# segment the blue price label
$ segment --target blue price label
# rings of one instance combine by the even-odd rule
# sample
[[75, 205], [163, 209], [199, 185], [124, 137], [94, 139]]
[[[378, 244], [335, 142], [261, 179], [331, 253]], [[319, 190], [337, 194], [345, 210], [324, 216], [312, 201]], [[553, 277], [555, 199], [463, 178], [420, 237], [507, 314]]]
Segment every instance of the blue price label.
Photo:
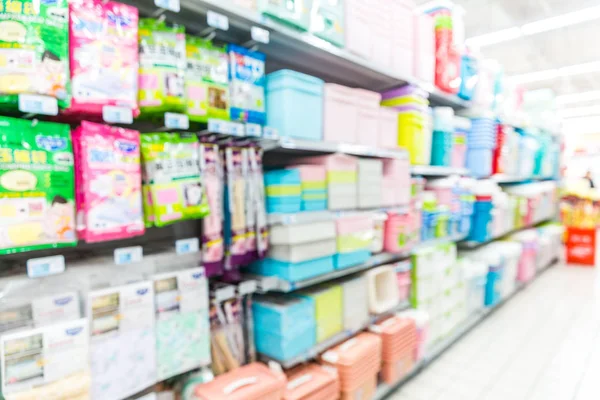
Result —
[[263, 137], [267, 138], [276, 139], [278, 138], [278, 133], [277, 129], [270, 127], [264, 127], [263, 130]]
[[45, 276], [52, 275], [64, 272], [65, 268], [65, 260], [63, 255], [57, 255], [59, 256], [54, 256], [31, 259], [27, 260], [27, 272], [29, 277], [32, 278], [44, 277]]
[[177, 254], [185, 254], [197, 252], [199, 251], [199, 238], [190, 238], [188, 239], [182, 239], [176, 241], [176, 250]]
[[114, 250], [114, 261], [116, 265], [121, 265], [134, 263], [141, 262], [143, 257], [143, 250], [141, 246], [132, 246], [134, 247], [119, 248]]
[[156, 6], [173, 12], [180, 12], [180, 1], [178, 0], [155, 0], [154, 2]]
[[189, 129], [189, 120], [188, 116], [184, 114], [172, 113], [167, 112], [164, 116], [165, 118], [165, 126], [170, 129], [176, 129], [185, 130]]
[[263, 136], [262, 135], [262, 129], [260, 125], [254, 124], [246, 124], [246, 136], [257, 137]]
[[58, 106], [57, 99], [53, 97], [48, 96], [25, 94], [21, 94], [18, 98], [18, 107], [21, 112], [27, 113], [49, 115], [54, 116], [58, 114]]
[[228, 134], [226, 125], [226, 121], [219, 120], [213, 119], [209, 119], [208, 124], [208, 131], [211, 133], [224, 134]]
[[211, 27], [225, 31], [229, 30], [229, 22], [228, 17], [219, 13], [209, 10], [207, 13], [207, 24]]
[[112, 123], [129, 124], [133, 123], [133, 114], [132, 109], [127, 107], [109, 106], [103, 106], [103, 120], [108, 123]]

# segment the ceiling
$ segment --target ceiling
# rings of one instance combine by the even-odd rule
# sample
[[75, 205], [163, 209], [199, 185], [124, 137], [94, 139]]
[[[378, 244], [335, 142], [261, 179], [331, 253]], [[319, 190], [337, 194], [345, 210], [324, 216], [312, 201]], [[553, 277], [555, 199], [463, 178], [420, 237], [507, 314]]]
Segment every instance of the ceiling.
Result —
[[[517, 31], [517, 38], [499, 43], [482, 46], [481, 51], [485, 57], [498, 60], [503, 67], [506, 75], [511, 76], [543, 71], [585, 63], [600, 61], [600, 47], [597, 42], [600, 32], [600, 10], [596, 19], [557, 29], [524, 36]], [[498, 31], [522, 26], [529, 23], [594, 6], [600, 6], [599, 0], [454, 0], [455, 3], [463, 7], [466, 12], [464, 19], [467, 39]], [[598, 71], [520, 84], [526, 89], [552, 88], [557, 95], [587, 92], [593, 90], [600, 90], [600, 68], [595, 68]], [[573, 106], [600, 104], [599, 100], [588, 103], [579, 103]], [[417, 4], [421, 5], [430, 1], [417, 0]]]

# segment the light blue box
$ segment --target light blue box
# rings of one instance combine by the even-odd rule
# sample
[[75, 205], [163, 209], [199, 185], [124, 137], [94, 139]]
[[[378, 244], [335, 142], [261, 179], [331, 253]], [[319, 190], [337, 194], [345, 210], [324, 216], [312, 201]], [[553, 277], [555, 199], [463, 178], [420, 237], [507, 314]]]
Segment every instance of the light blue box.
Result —
[[290, 282], [297, 282], [334, 271], [334, 259], [332, 255], [298, 263], [285, 262], [268, 258], [253, 263], [249, 266], [249, 270], [254, 273], [265, 276], [276, 276]]
[[335, 268], [339, 270], [339, 269], [343, 269], [348, 268], [359, 265], [365, 262], [370, 259], [371, 255], [371, 250], [359, 250], [347, 253], [339, 253], [334, 256], [335, 260]]
[[324, 80], [290, 70], [281, 70], [267, 75], [267, 94], [266, 98], [267, 118], [267, 125], [278, 130], [280, 136], [319, 141], [323, 140], [323, 100]]
[[315, 346], [316, 327], [313, 320], [311, 325], [306, 325], [300, 334], [291, 337], [278, 335], [274, 333], [262, 330], [260, 324], [255, 324], [255, 340], [256, 348], [258, 352], [276, 360], [282, 363], [308, 351]]

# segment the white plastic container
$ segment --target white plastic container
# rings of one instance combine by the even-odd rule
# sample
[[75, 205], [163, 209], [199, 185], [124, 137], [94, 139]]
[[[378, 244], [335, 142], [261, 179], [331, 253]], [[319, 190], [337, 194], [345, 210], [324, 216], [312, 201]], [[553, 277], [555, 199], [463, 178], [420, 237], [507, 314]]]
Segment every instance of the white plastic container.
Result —
[[270, 229], [270, 243], [273, 245], [291, 245], [318, 241], [330, 239], [335, 239], [336, 235], [336, 227], [334, 221], [324, 221], [305, 224], [279, 225], [272, 226]]
[[374, 314], [380, 314], [390, 310], [399, 304], [399, 289], [397, 283], [396, 274], [393, 266], [385, 265], [372, 269], [366, 273], [368, 289], [369, 305], [369, 311]]
[[362, 328], [368, 323], [369, 319], [367, 280], [364, 276], [359, 276], [342, 282], [344, 309], [344, 330], [356, 331]]
[[336, 239], [329, 239], [327, 240], [315, 241], [310, 243], [306, 243], [291, 245], [275, 245], [271, 246], [268, 252], [268, 257], [277, 260], [286, 262], [297, 263], [324, 257], [336, 255], [337, 250]]

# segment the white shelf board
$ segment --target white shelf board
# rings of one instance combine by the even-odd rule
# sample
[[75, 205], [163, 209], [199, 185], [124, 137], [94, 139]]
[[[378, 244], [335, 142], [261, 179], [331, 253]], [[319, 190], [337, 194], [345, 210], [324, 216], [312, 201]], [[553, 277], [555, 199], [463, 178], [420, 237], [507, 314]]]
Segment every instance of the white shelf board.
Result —
[[[434, 105], [444, 105], [459, 109], [468, 107], [468, 103], [455, 96], [444, 93], [429, 84], [420, 82], [413, 77], [400, 75], [392, 68], [387, 68], [328, 42], [311, 34], [273, 20], [256, 11], [242, 8], [224, 0], [180, 0], [181, 11], [177, 13], [167, 12], [166, 17], [168, 22], [174, 22], [184, 25], [187, 31], [199, 35], [207, 35], [206, 15], [209, 10], [227, 16], [230, 28], [226, 31], [215, 31], [219, 40], [232, 43], [246, 43], [251, 46], [258, 43], [251, 42], [251, 29], [255, 26], [268, 30], [270, 34], [269, 44], [258, 44], [259, 50], [267, 55], [267, 71], [288, 68], [322, 78], [326, 81], [350, 86], [379, 91], [395, 88], [410, 83], [418, 86], [431, 93], [430, 102]], [[158, 8], [149, 0], [123, 0], [127, 3], [136, 6], [146, 15], [156, 15]]]
[[369, 322], [357, 330], [346, 330], [337, 334], [323, 342], [318, 344], [309, 350], [299, 355], [288, 360], [277, 360], [261, 354], [259, 354], [259, 359], [266, 361], [276, 361], [285, 369], [293, 368], [295, 366], [317, 358], [320, 354], [352, 337], [361, 332], [369, 328], [369, 326], [384, 318], [392, 315], [396, 313], [410, 308], [410, 304], [408, 302], [404, 302], [390, 310], [381, 314], [372, 316], [371, 317]]
[[408, 152], [403, 149], [390, 149], [360, 145], [317, 141], [304, 140], [285, 137], [281, 137], [277, 139], [262, 139], [261, 145], [265, 151], [283, 151], [297, 153], [305, 153], [309, 152], [322, 154], [323, 153], [343, 153], [358, 156], [379, 158], [400, 159], [408, 159]]
[[464, 176], [469, 175], [469, 171], [465, 168], [444, 167], [440, 166], [411, 166], [411, 174], [432, 177], [442, 177], [454, 175], [459, 175]]
[[552, 177], [523, 177], [513, 176], [502, 174], [497, 174], [490, 177], [490, 179], [499, 184], [512, 184], [527, 183], [531, 182], [540, 181], [552, 180]]
[[303, 224], [309, 223], [334, 220], [343, 217], [347, 217], [367, 214], [382, 213], [387, 211], [396, 212], [406, 212], [408, 208], [407, 206], [399, 206], [397, 207], [345, 211], [331, 211], [327, 210], [321, 211], [307, 211], [296, 213], [292, 213], [288, 214], [284, 213], [271, 213], [267, 215], [268, 224], [272, 226], [276, 225]]

